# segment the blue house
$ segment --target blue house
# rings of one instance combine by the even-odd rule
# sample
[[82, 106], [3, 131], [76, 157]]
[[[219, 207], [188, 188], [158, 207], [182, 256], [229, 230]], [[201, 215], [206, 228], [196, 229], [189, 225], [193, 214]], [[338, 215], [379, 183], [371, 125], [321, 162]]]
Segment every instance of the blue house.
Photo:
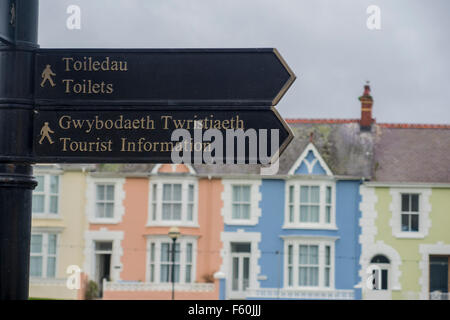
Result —
[[222, 278], [221, 298], [226, 299], [361, 299], [361, 288], [355, 287], [360, 283], [359, 264], [361, 249], [359, 242], [360, 195], [359, 190], [361, 183], [371, 175], [372, 161], [373, 134], [357, 120], [288, 120], [295, 137], [280, 159], [279, 174], [271, 176], [260, 176], [258, 166], [232, 166], [225, 172], [215, 173], [221, 176], [224, 189], [222, 194], [224, 227], [221, 237], [223, 244], [221, 255], [223, 263], [219, 274]]

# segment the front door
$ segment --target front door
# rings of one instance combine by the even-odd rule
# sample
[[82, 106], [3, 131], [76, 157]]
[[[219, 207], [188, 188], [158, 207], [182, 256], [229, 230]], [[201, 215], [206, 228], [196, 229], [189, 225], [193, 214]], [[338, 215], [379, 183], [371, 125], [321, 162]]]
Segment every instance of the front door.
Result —
[[231, 289], [229, 299], [245, 299], [246, 291], [249, 286], [250, 282], [250, 269], [251, 247], [251, 243], [231, 243]]
[[95, 243], [95, 262], [96, 270], [95, 279], [98, 285], [99, 291], [99, 297], [102, 297], [103, 291], [103, 279], [110, 281], [111, 266], [112, 248], [112, 242], [99, 241]]
[[448, 295], [449, 287], [449, 263], [450, 257], [446, 256], [430, 256], [429, 260], [430, 262], [429, 270], [430, 278], [430, 283], [429, 287], [430, 291], [430, 299], [445, 300], [449, 299]]

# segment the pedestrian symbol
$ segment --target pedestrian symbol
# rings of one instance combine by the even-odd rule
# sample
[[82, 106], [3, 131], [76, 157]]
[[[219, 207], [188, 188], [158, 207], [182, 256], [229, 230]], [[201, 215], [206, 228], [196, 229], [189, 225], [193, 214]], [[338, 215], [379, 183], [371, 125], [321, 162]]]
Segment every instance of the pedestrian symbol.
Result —
[[40, 132], [41, 138], [39, 141], [39, 144], [43, 144], [42, 143], [46, 137], [50, 144], [53, 144], [54, 142], [51, 138], [49, 134], [52, 133], [54, 133], [51, 129], [48, 124], [48, 122], [45, 122], [43, 127], [42, 127]]
[[52, 66], [47, 64], [46, 67], [42, 73], [41, 76], [43, 79], [40, 85], [42, 87], [44, 87], [47, 81], [51, 83], [49, 84], [53, 87], [57, 86], [56, 85], [53, 80], [52, 77], [57, 75], [52, 71], [51, 67]]

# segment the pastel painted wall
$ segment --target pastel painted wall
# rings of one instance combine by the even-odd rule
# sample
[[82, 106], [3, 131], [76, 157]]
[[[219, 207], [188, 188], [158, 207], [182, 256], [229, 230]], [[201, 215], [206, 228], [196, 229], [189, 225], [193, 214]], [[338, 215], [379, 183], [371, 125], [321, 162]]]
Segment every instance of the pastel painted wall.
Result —
[[[106, 291], [103, 296], [103, 300], [171, 300], [171, 291]], [[191, 292], [175, 291], [175, 300], [217, 300], [219, 296], [219, 281], [216, 280], [214, 288], [216, 288], [212, 291], [205, 291]]]
[[[355, 285], [359, 282], [359, 257], [361, 249], [358, 240], [360, 229], [358, 223], [360, 215], [359, 206], [360, 199], [359, 192], [360, 180], [336, 181], [336, 222], [338, 230], [283, 229], [285, 204], [285, 180], [266, 179], [262, 181], [260, 188], [262, 199], [260, 203], [261, 213], [258, 225], [254, 226], [243, 226], [225, 225], [225, 232], [235, 232], [239, 229], [243, 229], [247, 232], [260, 232], [262, 236], [259, 245], [261, 256], [258, 262], [261, 269], [260, 276], [267, 276], [266, 280], [259, 280], [260, 288], [283, 288], [284, 270], [283, 252], [284, 248], [282, 236], [293, 235], [338, 237], [335, 243], [335, 289], [353, 290]], [[355, 289], [355, 299], [361, 299], [360, 289]]]
[[32, 219], [32, 228], [37, 231], [49, 228], [60, 228], [60, 232], [58, 238], [57, 265], [56, 279], [60, 279], [52, 284], [39, 281], [35, 282], [31, 281], [29, 297], [36, 297], [64, 299], [77, 299], [83, 295], [77, 290], [71, 290], [67, 288], [65, 279], [67, 278], [66, 270], [69, 265], [76, 265], [82, 268], [84, 259], [83, 253], [84, 243], [84, 232], [87, 226], [84, 212], [85, 210], [85, 203], [86, 173], [79, 171], [66, 171], [60, 177], [59, 217], [55, 219]]
[[[124, 231], [124, 237], [122, 241], [123, 253], [121, 260], [123, 268], [120, 274], [121, 280], [145, 282], [146, 272], [146, 247], [147, 243], [146, 236], [151, 235], [167, 235], [170, 227], [157, 227], [147, 226], [148, 212], [149, 178], [127, 178], [124, 187], [126, 196], [124, 201], [125, 213], [122, 218], [122, 222], [116, 225], [90, 225], [90, 230], [98, 230], [103, 229]], [[221, 263], [220, 251], [221, 247], [220, 232], [223, 228], [223, 219], [220, 214], [222, 203], [220, 196], [224, 188], [219, 179], [199, 179], [198, 184], [198, 219], [199, 227], [179, 227], [182, 235], [198, 236], [197, 247], [196, 276], [195, 282], [204, 282], [204, 276], [213, 274], [219, 270]], [[103, 299], [171, 299], [171, 291], [105, 291]], [[176, 292], [176, 299], [218, 299], [219, 295], [218, 281], [215, 281], [214, 291], [198, 292]], [[163, 170], [169, 170], [169, 167], [164, 167]]]
[[389, 206], [393, 200], [388, 187], [376, 187], [376, 195], [378, 200], [375, 206], [377, 214], [376, 224], [377, 232], [375, 237], [375, 241], [382, 241], [387, 245], [395, 249], [401, 257], [401, 263], [399, 267], [401, 273], [400, 278], [401, 290], [392, 292], [392, 299], [405, 299], [410, 292], [418, 294], [422, 289], [422, 285], [418, 282], [422, 275], [422, 270], [420, 264], [423, 258], [420, 252], [420, 245], [429, 244], [436, 244], [441, 241], [445, 246], [450, 244], [450, 188], [433, 188], [430, 196], [431, 210], [429, 217], [431, 224], [428, 234], [424, 239], [402, 239], [394, 237], [390, 223], [392, 213]]
[[147, 223], [148, 207], [148, 200], [149, 184], [147, 178], [126, 178], [124, 186], [125, 197], [123, 204], [125, 208], [125, 212], [120, 223], [116, 224], [89, 224], [89, 230], [96, 231], [104, 228], [110, 231], [124, 231], [124, 237], [121, 243], [123, 254], [121, 258], [122, 269], [120, 273], [120, 278], [124, 280], [145, 281], [146, 251], [145, 227]]
[[[336, 289], [354, 289], [354, 286], [360, 282], [360, 278], [358, 274], [360, 268], [359, 259], [361, 252], [361, 247], [358, 240], [361, 230], [359, 225], [359, 221], [361, 214], [359, 207], [361, 197], [359, 193], [360, 180], [346, 180], [344, 181], [337, 181], [336, 186], [336, 219], [337, 231], [339, 238], [336, 242], [335, 261], [335, 285]], [[361, 299], [361, 289], [355, 289], [355, 299]]]

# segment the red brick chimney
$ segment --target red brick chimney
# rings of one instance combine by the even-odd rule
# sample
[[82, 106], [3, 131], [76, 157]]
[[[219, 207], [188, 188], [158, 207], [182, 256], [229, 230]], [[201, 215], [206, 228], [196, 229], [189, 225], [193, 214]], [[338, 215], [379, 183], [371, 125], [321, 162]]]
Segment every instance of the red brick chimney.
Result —
[[368, 80], [366, 84], [364, 87], [364, 91], [363, 95], [358, 98], [361, 102], [361, 112], [360, 129], [363, 131], [370, 131], [371, 129], [372, 124], [374, 123], [374, 119], [372, 117], [372, 113], [373, 99], [371, 95], [370, 94], [370, 88]]

